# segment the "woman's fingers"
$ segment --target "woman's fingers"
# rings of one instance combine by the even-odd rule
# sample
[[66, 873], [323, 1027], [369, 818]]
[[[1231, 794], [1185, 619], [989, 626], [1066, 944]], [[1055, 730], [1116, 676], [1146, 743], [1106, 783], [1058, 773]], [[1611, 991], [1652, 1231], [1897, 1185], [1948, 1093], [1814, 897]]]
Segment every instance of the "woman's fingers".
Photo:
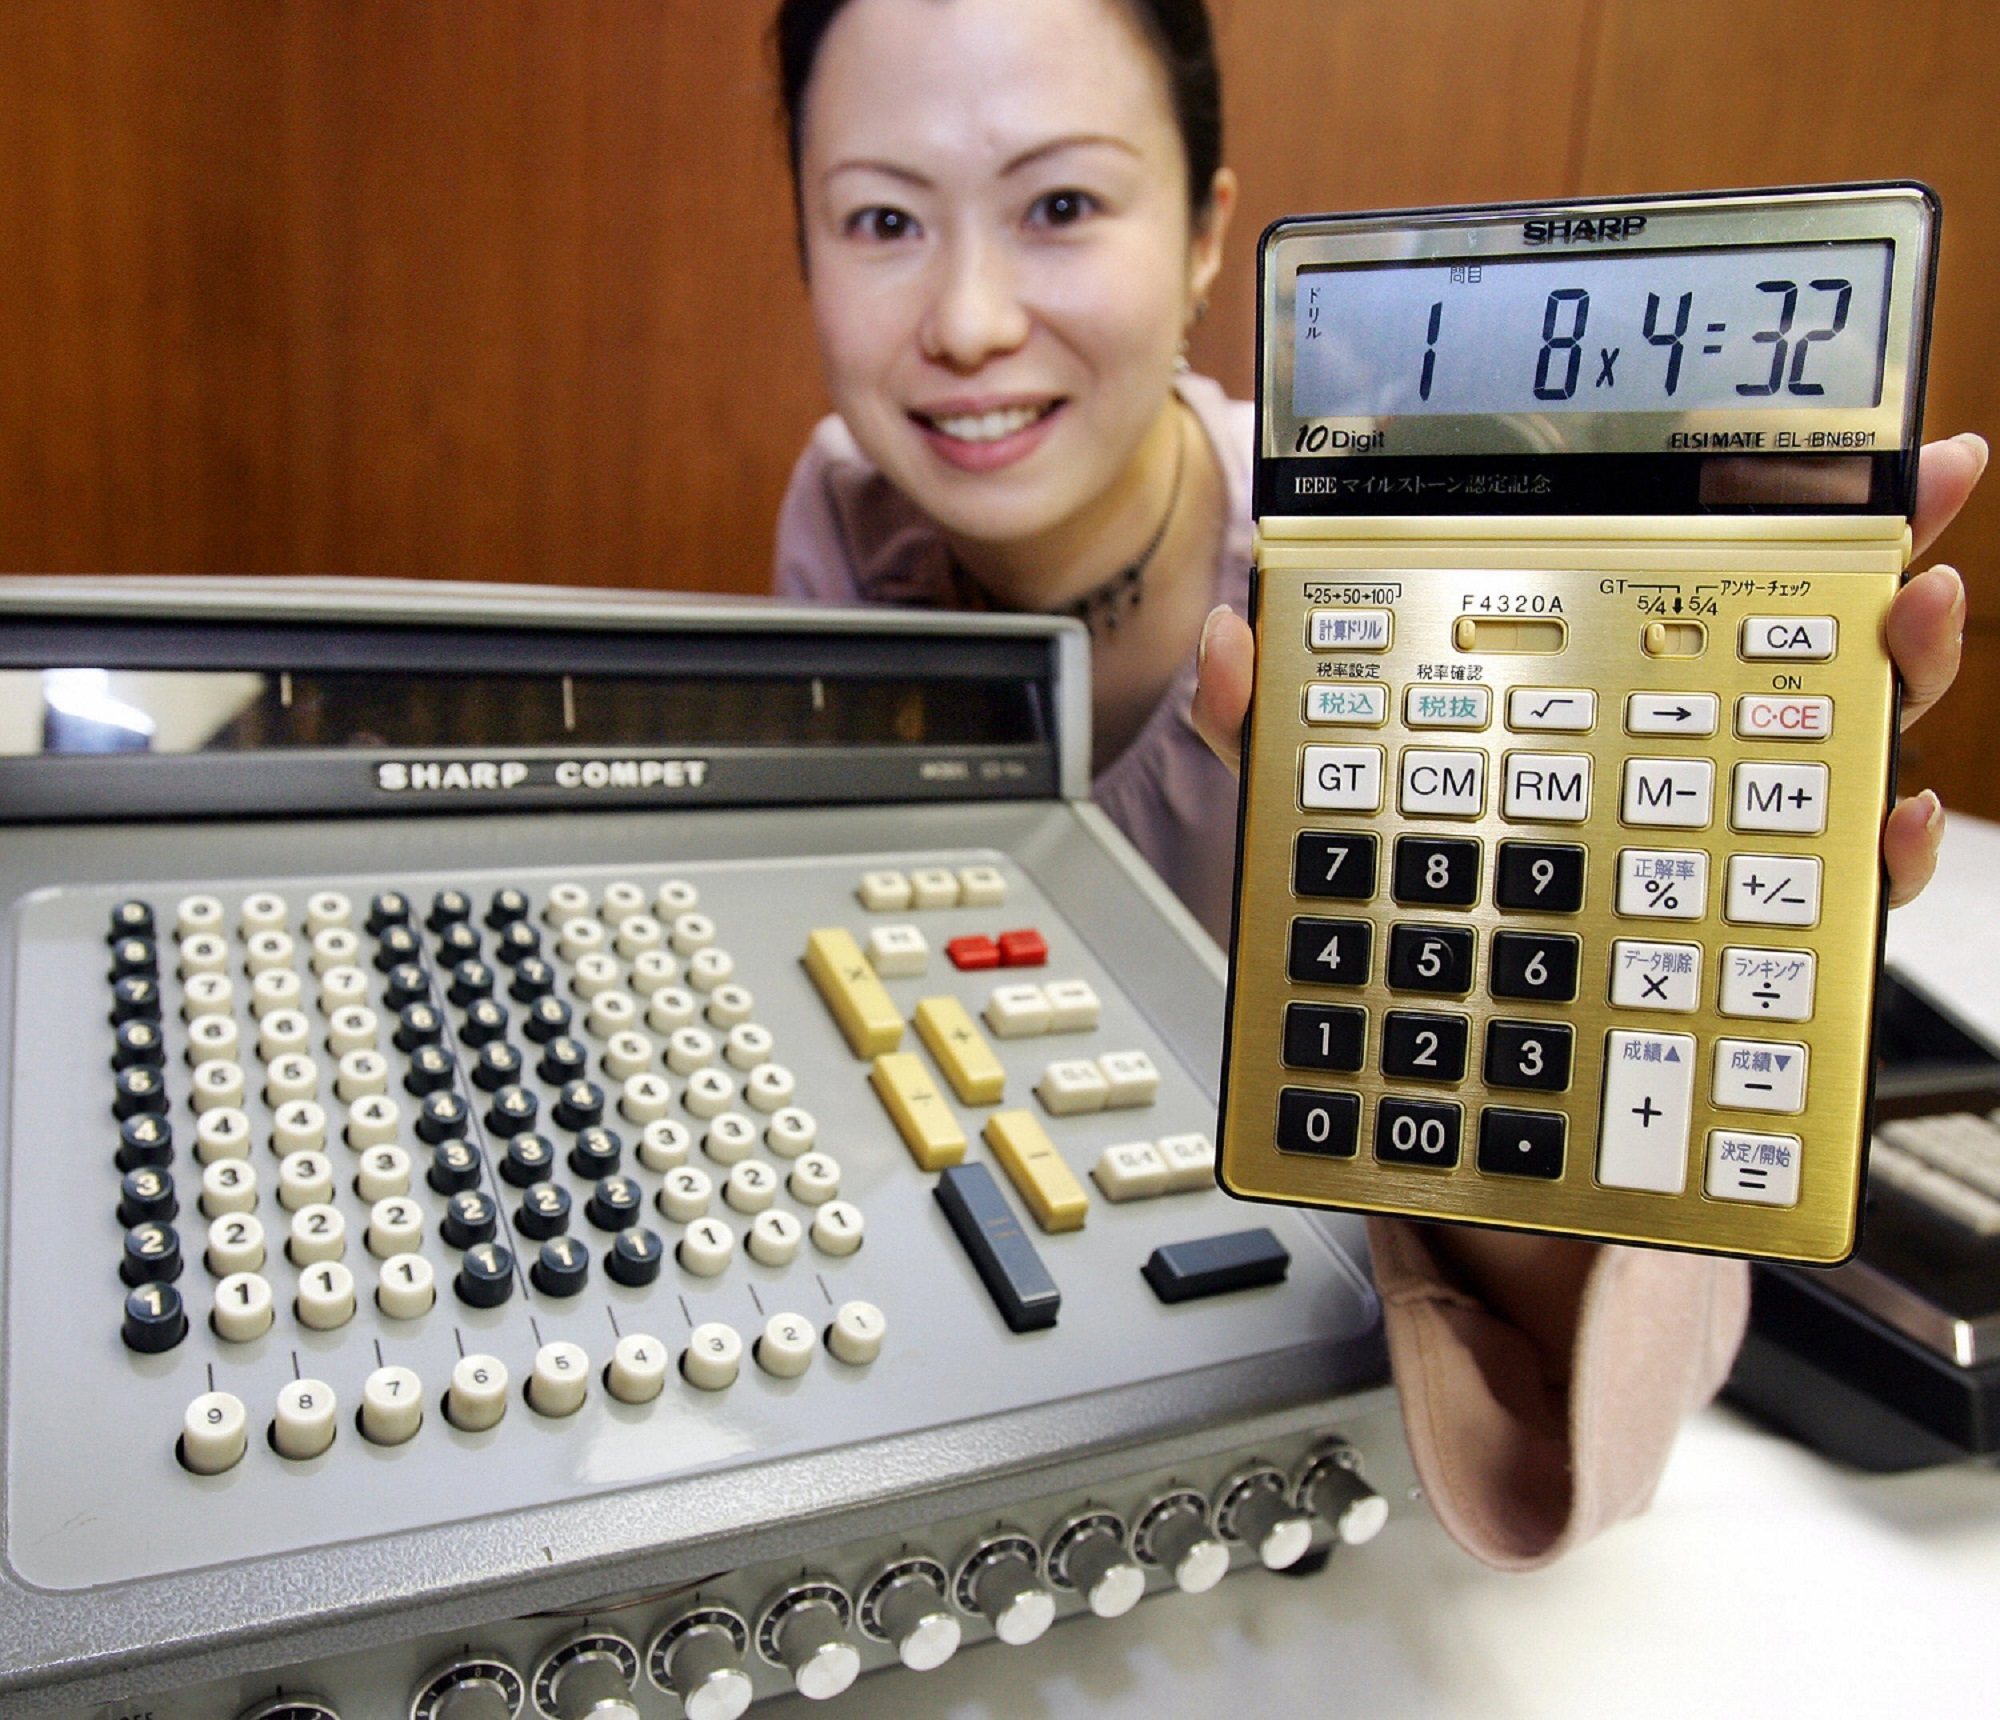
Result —
[[1226, 606], [1217, 606], [1205, 621], [1198, 654], [1198, 682], [1190, 713], [1197, 732], [1233, 773], [1239, 769], [1242, 727], [1248, 711], [1254, 666], [1254, 642], [1247, 623]]
[[1934, 871], [1945, 822], [1943, 807], [1934, 791], [1926, 790], [1894, 806], [1885, 824], [1883, 843], [1884, 860], [1889, 876], [1889, 905], [1897, 907], [1915, 898], [1929, 882]]
[[1902, 727], [1909, 727], [1949, 689], [1959, 669], [1966, 612], [1966, 595], [1962, 579], [1954, 569], [1938, 565], [1914, 577], [1896, 594], [1886, 621], [1887, 646], [1903, 681]]
[[1920, 556], [1959, 512], [1985, 469], [1988, 458], [1988, 446], [1980, 436], [1967, 432], [1944, 441], [1928, 444], [1921, 450], [1915, 511], [1912, 523], [1913, 556]]

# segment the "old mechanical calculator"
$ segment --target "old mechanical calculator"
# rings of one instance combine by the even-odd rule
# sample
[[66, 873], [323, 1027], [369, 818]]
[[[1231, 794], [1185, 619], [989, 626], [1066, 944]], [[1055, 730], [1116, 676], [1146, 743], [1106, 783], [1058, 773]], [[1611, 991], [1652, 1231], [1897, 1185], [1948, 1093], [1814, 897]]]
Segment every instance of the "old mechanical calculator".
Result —
[[1908, 561], [1937, 205], [1923, 186], [1888, 184], [1285, 220], [1260, 248], [1257, 677], [1249, 722], [1221, 1155], [1223, 1185], [1245, 1196], [1811, 1262], [1839, 1261], [1853, 1249], [1869, 1097], [1868, 1055], [1884, 904], [1878, 837], [1892, 788], [1896, 701], [1883, 618]]

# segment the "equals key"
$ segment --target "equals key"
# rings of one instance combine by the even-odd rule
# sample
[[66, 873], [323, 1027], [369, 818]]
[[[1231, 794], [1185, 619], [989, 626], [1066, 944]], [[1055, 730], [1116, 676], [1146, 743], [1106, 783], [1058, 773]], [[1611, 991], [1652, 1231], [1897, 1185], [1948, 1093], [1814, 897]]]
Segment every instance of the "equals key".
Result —
[[1061, 1293], [990, 1171], [983, 1164], [963, 1164], [944, 1169], [935, 1188], [935, 1198], [1008, 1327], [1017, 1334], [1052, 1327], [1057, 1323]]

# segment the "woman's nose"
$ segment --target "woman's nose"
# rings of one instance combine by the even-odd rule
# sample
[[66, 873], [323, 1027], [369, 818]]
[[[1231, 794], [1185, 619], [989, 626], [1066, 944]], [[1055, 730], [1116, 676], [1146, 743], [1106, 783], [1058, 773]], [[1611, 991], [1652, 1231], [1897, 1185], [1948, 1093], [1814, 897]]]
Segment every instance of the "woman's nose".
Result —
[[921, 330], [925, 356], [956, 371], [972, 372], [992, 358], [1016, 349], [1026, 340], [1030, 321], [1003, 249], [982, 238], [965, 236], [942, 249], [940, 274]]

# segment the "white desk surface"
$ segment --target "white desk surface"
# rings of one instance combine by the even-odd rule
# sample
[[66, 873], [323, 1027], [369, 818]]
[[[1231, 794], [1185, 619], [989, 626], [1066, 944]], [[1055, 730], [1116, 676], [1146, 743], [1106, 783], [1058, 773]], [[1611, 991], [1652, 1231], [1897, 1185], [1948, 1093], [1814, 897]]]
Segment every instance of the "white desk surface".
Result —
[[[1027, 1649], [981, 1646], [931, 1674], [873, 1676], [829, 1706], [793, 1699], [768, 1709], [773, 1720], [1254, 1720], [1403, 1720], [1769, 1720], [2000, 1715], [2000, 1467], [1971, 1463], [1892, 1477], [1847, 1472], [1717, 1406], [1698, 1415], [1683, 1433], [1652, 1509], [1545, 1572], [1514, 1577], [1486, 1571], [1452, 1545], [1419, 1504], [1404, 1502], [1374, 1544], [1342, 1552], [1325, 1572], [1305, 1580], [1240, 1573], [1206, 1596], [1152, 1598], [1124, 1620], [1067, 1622]], [[1890, 957], [2000, 1041], [2000, 826], [1956, 818], [1933, 890], [1891, 919]]]

